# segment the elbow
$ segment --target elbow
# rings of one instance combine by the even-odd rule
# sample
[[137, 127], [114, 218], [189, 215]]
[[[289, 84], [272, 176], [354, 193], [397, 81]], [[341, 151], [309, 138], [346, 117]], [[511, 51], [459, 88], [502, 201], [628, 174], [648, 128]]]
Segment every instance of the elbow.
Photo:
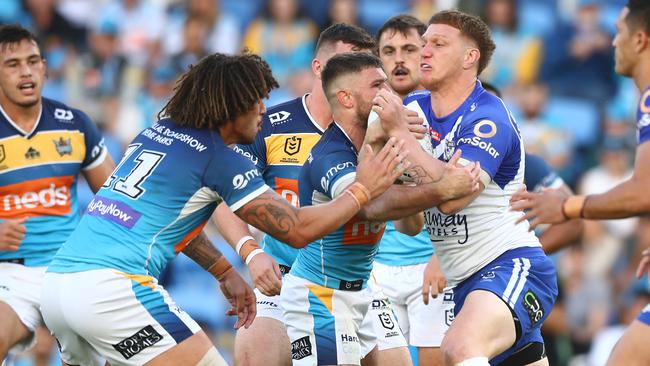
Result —
[[290, 246], [294, 248], [299, 249], [303, 248], [308, 245], [311, 241], [308, 237], [301, 233], [296, 233], [294, 234], [289, 236], [285, 242]]
[[448, 201], [438, 205], [437, 207], [440, 212], [445, 215], [450, 215], [454, 214], [462, 209], [464, 207], [460, 207], [460, 205], [454, 204], [456, 203], [452, 201]]
[[403, 234], [410, 236], [413, 236], [411, 237], [418, 235], [422, 230], [422, 226], [418, 227], [412, 226], [410, 227], [404, 228], [401, 230], [397, 230], [399, 231]]

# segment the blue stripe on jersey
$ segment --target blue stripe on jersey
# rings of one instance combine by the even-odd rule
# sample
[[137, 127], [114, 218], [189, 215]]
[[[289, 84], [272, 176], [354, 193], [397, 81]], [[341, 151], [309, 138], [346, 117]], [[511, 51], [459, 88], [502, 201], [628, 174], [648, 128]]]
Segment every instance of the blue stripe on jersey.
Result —
[[248, 160], [225, 145], [216, 131], [205, 129], [199, 130], [177, 126], [172, 120], [162, 120], [142, 132], [127, 149], [125, 155], [114, 172], [90, 203], [82, 220], [52, 261], [48, 271], [63, 273], [105, 268], [115, 268], [131, 274], [144, 274], [157, 276], [166, 265], [200, 229], [210, 217], [218, 201], [223, 200], [235, 211], [268, 189], [257, 170]]
[[424, 263], [428, 262], [434, 250], [427, 231], [426, 227], [417, 236], [411, 236], [403, 234], [397, 231], [392, 221], [387, 223], [385, 231], [380, 243], [378, 251], [374, 261], [387, 265], [394, 266], [406, 266]]
[[[307, 95], [292, 100], [269, 108], [263, 119], [261, 132], [257, 134], [254, 142], [249, 145], [238, 145], [235, 150], [251, 160], [260, 171], [267, 185], [295, 206], [299, 206], [298, 180], [304, 159], [323, 133], [309, 114], [306, 108], [305, 100]], [[263, 240], [263, 247], [266, 252], [279, 263], [290, 267], [295, 260], [298, 250], [270, 236], [266, 235]]]
[[169, 304], [166, 303], [161, 293], [149, 287], [142, 285], [135, 281], [132, 281], [132, 288], [136, 297], [147, 311], [172, 337], [178, 344], [193, 335], [192, 331], [186, 325], [174, 312], [170, 311]]
[[638, 130], [639, 144], [644, 142], [650, 140], [650, 85], [644, 92], [640, 100], [639, 105], [637, 112], [637, 126]]

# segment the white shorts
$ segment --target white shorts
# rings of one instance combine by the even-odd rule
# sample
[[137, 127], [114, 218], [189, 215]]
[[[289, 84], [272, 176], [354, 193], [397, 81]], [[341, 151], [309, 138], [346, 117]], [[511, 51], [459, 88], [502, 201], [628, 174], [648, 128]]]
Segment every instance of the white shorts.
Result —
[[292, 347], [293, 366], [347, 364], [360, 365], [360, 360], [378, 344], [375, 324], [383, 319], [385, 325], [393, 324], [393, 328], [396, 335], [388, 338], [387, 343], [392, 342], [397, 346], [407, 346], [398, 326], [393, 323], [386, 309], [381, 318], [369, 312], [373, 292], [370, 287], [357, 291], [342, 291], [321, 286], [304, 279], [289, 274], [284, 277], [281, 298], [287, 331]]
[[454, 309], [453, 292], [450, 290], [434, 298], [430, 298], [429, 305], [424, 305], [422, 297], [422, 288], [424, 271], [427, 263], [407, 266], [390, 266], [375, 262], [373, 266], [373, 274], [376, 281], [383, 290], [384, 294], [388, 297], [396, 314], [397, 320], [409, 344], [418, 347], [440, 347], [443, 338], [453, 319]]
[[260, 317], [271, 318], [279, 321], [284, 324], [283, 310], [280, 299], [280, 295], [272, 296], [267, 296], [263, 294], [255, 287], [254, 291], [256, 298], [256, 304], [257, 312], [256, 317]]
[[367, 283], [368, 287], [372, 293], [372, 299], [369, 305], [368, 312], [364, 318], [361, 327], [361, 331], [364, 332], [372, 330], [374, 334], [373, 338], [377, 340], [373, 343], [362, 343], [362, 355], [365, 357], [376, 345], [379, 351], [395, 348], [408, 346], [406, 339], [397, 321], [393, 306], [381, 287], [377, 283], [373, 275], [371, 275]]
[[59, 342], [63, 361], [75, 365], [104, 365], [102, 358], [114, 366], [123, 365], [142, 365], [201, 330], [197, 323], [183, 311], [177, 307], [166, 291], [157, 282], [154, 277], [142, 275], [130, 275], [111, 269], [102, 269], [71, 273], [46, 273], [42, 292], [41, 309], [45, 323]]
[[28, 267], [20, 264], [8, 263], [0, 263], [0, 301], [7, 303], [18, 316], [20, 320], [33, 334], [25, 340], [15, 345], [9, 352], [20, 352], [30, 348], [36, 343], [34, 332], [43, 322], [39, 308], [40, 306], [40, 296], [43, 279], [46, 267]]

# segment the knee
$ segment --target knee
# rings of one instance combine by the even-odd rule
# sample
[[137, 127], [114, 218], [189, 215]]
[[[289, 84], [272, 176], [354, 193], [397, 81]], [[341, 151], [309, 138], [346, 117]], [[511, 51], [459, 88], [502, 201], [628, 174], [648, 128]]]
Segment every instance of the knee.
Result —
[[444, 338], [442, 343], [441, 348], [442, 355], [445, 365], [456, 365], [464, 361], [472, 358], [477, 357], [478, 350], [472, 348], [471, 346], [472, 342], [468, 342], [461, 340]]

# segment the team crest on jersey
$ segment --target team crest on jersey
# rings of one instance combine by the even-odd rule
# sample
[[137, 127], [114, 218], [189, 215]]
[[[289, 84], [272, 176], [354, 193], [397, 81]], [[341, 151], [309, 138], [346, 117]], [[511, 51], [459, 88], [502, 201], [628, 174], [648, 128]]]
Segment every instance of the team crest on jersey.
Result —
[[450, 140], [446, 140], [445, 142], [444, 140], [445, 146], [444, 153], [443, 157], [445, 161], [449, 161], [452, 157], [455, 151], [456, 145], [455, 141]]
[[6, 158], [5, 149], [3, 144], [0, 144], [0, 163], [2, 163], [5, 159]]
[[284, 148], [284, 152], [287, 154], [291, 156], [297, 154], [300, 150], [302, 139], [301, 137], [291, 136], [292, 137], [288, 137], [285, 141]]
[[454, 311], [454, 309], [449, 309], [445, 310], [445, 322], [447, 326], [451, 326], [455, 316]]
[[58, 153], [62, 158], [65, 155], [72, 155], [72, 147], [71, 138], [65, 139], [61, 137], [60, 136], [58, 140], [53, 140], [53, 142]]

